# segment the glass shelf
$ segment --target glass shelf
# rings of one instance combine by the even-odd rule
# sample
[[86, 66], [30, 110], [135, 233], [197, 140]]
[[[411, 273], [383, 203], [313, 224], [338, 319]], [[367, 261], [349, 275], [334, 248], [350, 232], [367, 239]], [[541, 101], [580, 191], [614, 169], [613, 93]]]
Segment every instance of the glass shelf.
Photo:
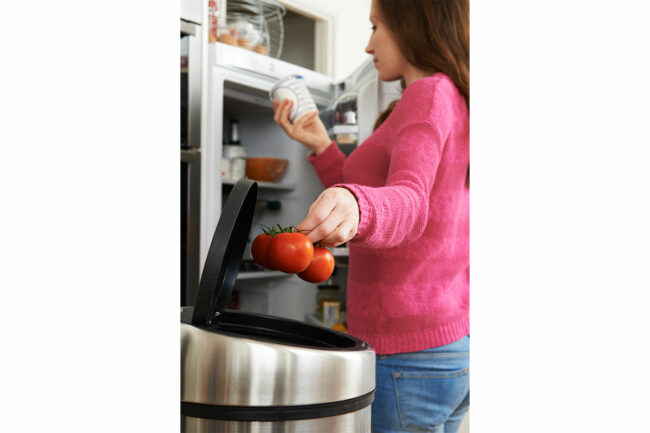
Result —
[[273, 278], [290, 277], [295, 274], [289, 274], [279, 271], [246, 271], [244, 272], [239, 272], [237, 276], [237, 280], [246, 280], [268, 278]]
[[[295, 184], [276, 183], [268, 182], [256, 181], [260, 189], [267, 189], [289, 191], [294, 190], [296, 186]], [[222, 179], [222, 184], [228, 186], [232, 186], [238, 181], [231, 179]]]
[[329, 135], [342, 134], [358, 134], [359, 132], [359, 126], [356, 124], [342, 125], [338, 124], [340, 125], [335, 125], [328, 130]]
[[334, 256], [335, 257], [348, 257], [349, 255], [349, 248], [347, 247], [336, 247], [330, 249]]

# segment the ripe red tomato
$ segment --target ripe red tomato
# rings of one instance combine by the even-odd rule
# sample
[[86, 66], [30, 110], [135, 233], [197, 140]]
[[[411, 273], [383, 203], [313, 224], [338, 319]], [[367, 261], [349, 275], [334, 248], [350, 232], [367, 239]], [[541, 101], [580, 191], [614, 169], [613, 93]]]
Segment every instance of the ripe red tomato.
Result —
[[272, 270], [276, 270], [278, 268], [273, 267], [270, 262], [268, 256], [268, 246], [271, 240], [271, 235], [264, 233], [262, 233], [255, 238], [251, 246], [251, 253], [254, 260], [264, 268]]
[[332, 273], [335, 265], [334, 257], [331, 251], [324, 247], [314, 246], [314, 253], [312, 262], [307, 269], [297, 274], [303, 280], [313, 283], [320, 283], [328, 279]]
[[280, 233], [273, 236], [268, 247], [268, 256], [271, 265], [280, 270], [286, 273], [298, 273], [304, 271], [311, 264], [314, 252], [314, 248], [312, 243], [306, 235], [294, 231], [293, 233]]

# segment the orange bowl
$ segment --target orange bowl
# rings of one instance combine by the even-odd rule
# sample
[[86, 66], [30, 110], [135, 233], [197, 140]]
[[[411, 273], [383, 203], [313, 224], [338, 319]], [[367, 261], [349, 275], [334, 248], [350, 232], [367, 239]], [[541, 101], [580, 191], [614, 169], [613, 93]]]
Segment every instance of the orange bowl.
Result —
[[280, 180], [288, 168], [289, 162], [287, 159], [275, 158], [247, 158], [246, 163], [246, 176], [252, 180], [268, 182], [276, 182]]

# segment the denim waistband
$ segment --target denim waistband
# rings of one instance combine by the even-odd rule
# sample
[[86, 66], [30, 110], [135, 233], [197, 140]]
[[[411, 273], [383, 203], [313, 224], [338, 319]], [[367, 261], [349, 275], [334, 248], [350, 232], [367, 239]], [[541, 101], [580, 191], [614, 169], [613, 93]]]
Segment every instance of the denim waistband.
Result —
[[469, 356], [470, 335], [468, 335], [456, 341], [442, 346], [431, 348], [416, 352], [411, 352], [392, 354], [377, 354], [378, 359], [395, 358], [411, 358], [415, 359], [432, 358], [460, 358]]

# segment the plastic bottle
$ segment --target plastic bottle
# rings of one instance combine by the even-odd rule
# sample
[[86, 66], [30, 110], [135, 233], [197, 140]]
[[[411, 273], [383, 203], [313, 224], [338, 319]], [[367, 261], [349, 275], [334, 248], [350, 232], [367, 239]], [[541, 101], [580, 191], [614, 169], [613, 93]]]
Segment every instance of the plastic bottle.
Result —
[[231, 121], [230, 136], [230, 141], [227, 147], [229, 151], [229, 156], [231, 160], [231, 175], [232, 179], [239, 179], [245, 176], [246, 172], [246, 159], [247, 153], [245, 148], [240, 143], [238, 132], [238, 120], [234, 119]]
[[229, 145], [241, 145], [238, 134], [238, 121], [237, 119], [233, 119], [231, 120], [230, 131], [230, 140]]
[[342, 296], [338, 285], [333, 285], [331, 279], [324, 285], [319, 285], [316, 298], [317, 304], [317, 315], [321, 317], [321, 319], [326, 326], [331, 326], [339, 322], [341, 311], [341, 298]]

